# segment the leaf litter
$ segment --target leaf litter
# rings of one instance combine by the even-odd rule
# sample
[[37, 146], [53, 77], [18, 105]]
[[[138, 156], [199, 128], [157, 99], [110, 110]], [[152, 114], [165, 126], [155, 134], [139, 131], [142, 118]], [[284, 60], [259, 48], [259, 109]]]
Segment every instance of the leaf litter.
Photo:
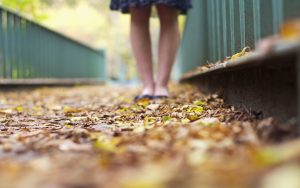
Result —
[[1, 92], [0, 100], [0, 188], [21, 187], [115, 187], [133, 188], [186, 187], [216, 187], [245, 188], [256, 187], [267, 188], [282, 185], [286, 187], [299, 187], [300, 155], [300, 141], [295, 138], [295, 127], [292, 123], [280, 124], [273, 118], [259, 120], [249, 111], [237, 109], [227, 104], [217, 95], [204, 95], [191, 86], [187, 85], [173, 85], [171, 89], [173, 96], [167, 100], [158, 101], [142, 100], [136, 104], [132, 102], [132, 98], [137, 91], [132, 89], [108, 86], [82, 86], [63, 88], [39, 88], [30, 90]]

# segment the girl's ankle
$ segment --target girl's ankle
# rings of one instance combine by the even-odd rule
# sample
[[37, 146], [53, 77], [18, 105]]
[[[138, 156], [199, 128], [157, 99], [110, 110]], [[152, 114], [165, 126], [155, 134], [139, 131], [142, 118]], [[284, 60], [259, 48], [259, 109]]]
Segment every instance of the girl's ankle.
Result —
[[154, 88], [148, 87], [144, 87], [142, 91], [142, 95], [154, 95]]
[[166, 86], [156, 86], [155, 89], [154, 95], [157, 96], [169, 96], [170, 95], [168, 89], [168, 87]]

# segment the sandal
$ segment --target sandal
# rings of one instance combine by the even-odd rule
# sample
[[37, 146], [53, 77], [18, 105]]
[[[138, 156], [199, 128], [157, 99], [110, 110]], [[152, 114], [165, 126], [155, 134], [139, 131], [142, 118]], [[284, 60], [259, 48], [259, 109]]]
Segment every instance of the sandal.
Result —
[[135, 102], [143, 99], [147, 99], [152, 100], [154, 97], [151, 95], [137, 95], [139, 96], [135, 96], [134, 99]]
[[158, 96], [153, 96], [153, 99], [169, 99], [170, 97], [171, 96], [161, 95], [156, 95]]

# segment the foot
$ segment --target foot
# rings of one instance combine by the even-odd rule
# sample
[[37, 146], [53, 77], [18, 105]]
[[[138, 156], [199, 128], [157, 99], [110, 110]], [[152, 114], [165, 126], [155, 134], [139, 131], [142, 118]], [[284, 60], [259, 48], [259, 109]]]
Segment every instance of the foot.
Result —
[[153, 87], [151, 86], [145, 87], [145, 85], [141, 93], [141, 94], [134, 97], [134, 101], [138, 101], [143, 99], [147, 99], [151, 100], [153, 99], [154, 91], [154, 85]]
[[154, 87], [144, 87], [143, 91], [142, 91], [141, 95], [146, 95], [153, 96], [154, 94]]
[[137, 102], [141, 100], [152, 100], [153, 98], [153, 96], [151, 95], [139, 95], [134, 97], [134, 101]]
[[165, 97], [169, 97], [170, 95], [167, 87], [163, 87], [157, 86], [155, 89], [155, 91], [154, 96]]

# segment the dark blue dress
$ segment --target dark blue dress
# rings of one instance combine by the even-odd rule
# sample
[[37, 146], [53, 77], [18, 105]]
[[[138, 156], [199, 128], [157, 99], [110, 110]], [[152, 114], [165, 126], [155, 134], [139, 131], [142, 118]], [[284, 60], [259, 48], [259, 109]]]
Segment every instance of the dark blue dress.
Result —
[[185, 14], [186, 13], [188, 9], [192, 7], [191, 2], [191, 0], [111, 0], [110, 8], [113, 10], [118, 10], [124, 13], [128, 13], [129, 11], [129, 7], [142, 7], [149, 6], [155, 4], [163, 4], [175, 7], [176, 8], [183, 14]]

